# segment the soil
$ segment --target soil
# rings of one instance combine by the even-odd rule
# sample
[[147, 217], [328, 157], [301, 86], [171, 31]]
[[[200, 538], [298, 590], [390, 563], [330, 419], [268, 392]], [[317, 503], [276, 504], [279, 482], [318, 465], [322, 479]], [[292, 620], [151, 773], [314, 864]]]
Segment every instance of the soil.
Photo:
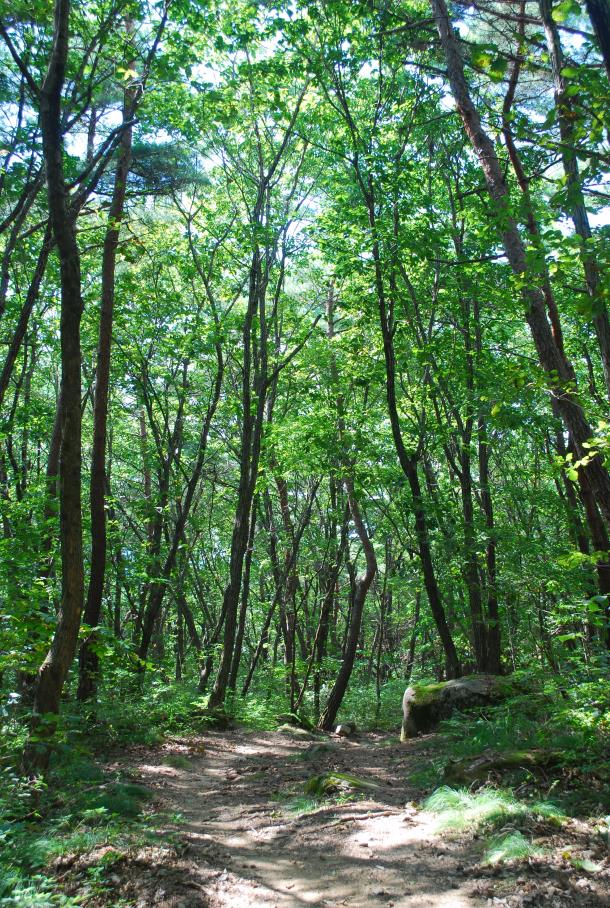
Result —
[[[610, 860], [588, 824], [572, 821], [563, 828], [532, 830], [548, 847], [548, 857], [496, 867], [481, 864], [482, 844], [475, 836], [436, 832], [434, 817], [415, 806], [423, 793], [409, 778], [424, 765], [435, 749], [434, 734], [401, 745], [386, 735], [370, 734], [325, 738], [326, 748], [285, 733], [232, 730], [173, 740], [154, 750], [134, 749], [111, 764], [152, 789], [155, 805], [168, 819], [156, 845], [128, 852], [109, 868], [105, 895], [95, 904], [141, 908], [224, 908], [320, 906], [384, 906], [400, 908], [475, 908], [481, 906], [564, 908], [606, 908], [610, 902]], [[304, 796], [305, 784], [312, 776], [329, 771], [347, 773], [374, 786], [351, 794], [338, 792], [317, 804]], [[594, 856], [598, 870], [588, 873], [573, 866], [573, 855]]]

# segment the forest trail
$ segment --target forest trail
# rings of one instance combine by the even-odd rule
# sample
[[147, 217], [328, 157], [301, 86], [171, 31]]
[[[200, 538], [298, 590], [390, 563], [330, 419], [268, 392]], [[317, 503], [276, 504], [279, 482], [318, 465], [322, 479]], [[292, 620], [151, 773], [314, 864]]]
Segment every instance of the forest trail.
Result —
[[[409, 780], [412, 771], [421, 769], [434, 747], [435, 736], [431, 735], [405, 746], [386, 735], [364, 734], [348, 739], [332, 738], [321, 751], [308, 758], [313, 741], [294, 739], [278, 732], [248, 732], [240, 731], [206, 733], [205, 738], [174, 739], [155, 751], [131, 752], [127, 768], [124, 755], [116, 765], [152, 789], [159, 809], [181, 817], [163, 833], [159, 847], [143, 848], [121, 872], [120, 895], [137, 908], [154, 905], [164, 908], [208, 908], [260, 906], [386, 906], [399, 908], [474, 908], [488, 903], [490, 871], [480, 867], [474, 843], [436, 834], [432, 818], [408, 804], [422, 794]], [[329, 770], [351, 774], [376, 786], [363, 799], [330, 799], [309, 812], [300, 812], [306, 780]]]

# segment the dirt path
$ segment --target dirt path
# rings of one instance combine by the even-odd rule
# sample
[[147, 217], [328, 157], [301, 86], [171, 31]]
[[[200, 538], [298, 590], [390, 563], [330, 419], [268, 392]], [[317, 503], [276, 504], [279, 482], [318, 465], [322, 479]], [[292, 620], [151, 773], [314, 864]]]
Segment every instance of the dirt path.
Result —
[[[422, 765], [435, 742], [432, 736], [403, 748], [385, 737], [365, 734], [355, 739], [333, 739], [328, 748], [309, 754], [312, 743], [276, 733], [232, 731], [171, 743], [130, 763], [130, 772], [155, 791], [155, 799], [163, 809], [178, 815], [175, 826], [161, 833], [159, 846], [141, 850], [123, 870], [120, 883], [121, 904], [145, 908], [224, 908], [320, 906], [395, 906], [399, 908], [474, 908], [481, 905], [602, 906], [592, 889], [573, 889], [576, 879], [538, 879], [535, 870], [493, 871], [480, 867], [476, 842], [435, 835], [432, 818], [408, 805], [421, 794], [409, 781], [412, 770]], [[309, 777], [330, 770], [349, 773], [374, 784], [364, 799], [335, 801], [306, 812], [302, 812], [304, 783]]]

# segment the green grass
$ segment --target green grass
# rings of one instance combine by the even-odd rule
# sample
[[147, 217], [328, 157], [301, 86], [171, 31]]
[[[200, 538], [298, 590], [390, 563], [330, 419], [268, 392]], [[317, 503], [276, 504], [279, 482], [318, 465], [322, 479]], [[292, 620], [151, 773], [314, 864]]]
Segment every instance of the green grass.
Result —
[[542, 849], [536, 846], [519, 831], [515, 831], [490, 838], [485, 851], [484, 862], [492, 865], [512, 861], [517, 861], [539, 856], [544, 853]]
[[443, 786], [432, 793], [424, 802], [425, 809], [437, 815], [437, 830], [476, 831], [498, 828], [509, 820], [515, 823], [536, 819], [546, 819], [559, 825], [565, 817], [559, 807], [551, 801], [542, 800], [522, 801], [512, 791], [488, 787], [475, 792]]
[[176, 769], [188, 770], [192, 769], [192, 761], [183, 755], [179, 754], [173, 754], [163, 758], [163, 765], [166, 765]]
[[538, 847], [516, 826], [526, 828], [541, 819], [559, 827], [566, 818], [558, 806], [549, 800], [521, 800], [510, 790], [487, 787], [475, 792], [464, 789], [454, 789], [444, 786], [432, 793], [424, 802], [424, 808], [437, 816], [436, 831], [450, 831], [483, 835], [485, 843], [483, 861], [490, 864], [522, 860], [543, 854], [542, 850]]
[[[148, 789], [116, 773], [104, 773], [100, 766], [76, 748], [71, 752], [60, 748], [54, 759], [51, 771], [45, 783], [21, 778], [17, 771], [6, 766], [0, 770], [0, 906], [8, 908], [25, 908], [43, 906], [66, 908], [87, 902], [87, 898], [103, 885], [103, 873], [90, 868], [80, 899], [66, 897], [58, 888], [48, 866], [61, 856], [86, 854], [101, 846], [111, 846], [118, 856], [136, 843], [150, 840], [153, 835], [155, 816], [147, 812]], [[110, 852], [102, 860], [108, 863]]]
[[[192, 683], [177, 685], [152, 669], [142, 678], [127, 670], [110, 673], [95, 708], [65, 701], [47, 785], [22, 779], [16, 770], [27, 731], [27, 715], [13, 711], [0, 724], [0, 908], [44, 905], [69, 908], [77, 903], [59, 892], [47, 867], [61, 854], [86, 852], [104, 844], [121, 851], [154, 834], [154, 817], [147, 813], [146, 791], [131, 779], [103, 772], [97, 761], [121, 746], [137, 744], [156, 745], [168, 734], [198, 734], [210, 727], [205, 715], [206, 700]], [[441, 725], [433, 747], [418, 759], [421, 768], [408, 779], [426, 789], [438, 788], [447, 760], [473, 756], [488, 748], [507, 750], [539, 748], [561, 751], [564, 764], [545, 776], [526, 771], [519, 781], [533, 797], [521, 800], [509, 791], [510, 774], [500, 790], [483, 787], [479, 792], [439, 789], [428, 801], [442, 826], [464, 830], [481, 828], [489, 837], [487, 860], [510, 860], [529, 844], [524, 832], [531, 818], [538, 816], [560, 823], [562, 813], [600, 817], [610, 815], [610, 697], [606, 678], [564, 677], [561, 682], [531, 673], [519, 676], [527, 686], [528, 695], [517, 695], [493, 707], [457, 714]], [[394, 733], [380, 744], [400, 748], [397, 740], [405, 682], [398, 677], [382, 684], [378, 704], [374, 685], [366, 685], [356, 669], [337, 721], [354, 721], [363, 731], [375, 728]], [[283, 665], [260, 672], [247, 698], [236, 695], [227, 702], [227, 715], [250, 729], [271, 730], [277, 727], [277, 716], [288, 711]], [[300, 791], [281, 796], [287, 808], [301, 814], [337, 802]], [[190, 761], [180, 755], [167, 756], [166, 763], [178, 769], [190, 769]], [[310, 693], [299, 710], [309, 720], [316, 720]], [[559, 807], [550, 806], [544, 795], [550, 788]], [[349, 792], [338, 795], [339, 800], [355, 796]], [[322, 705], [330, 688], [322, 689]], [[307, 759], [307, 749], [297, 759]], [[419, 744], [412, 741], [414, 756]]]
[[299, 815], [305, 815], [315, 812], [320, 806], [320, 800], [314, 797], [302, 796], [296, 796], [286, 802], [285, 807], [289, 812]]

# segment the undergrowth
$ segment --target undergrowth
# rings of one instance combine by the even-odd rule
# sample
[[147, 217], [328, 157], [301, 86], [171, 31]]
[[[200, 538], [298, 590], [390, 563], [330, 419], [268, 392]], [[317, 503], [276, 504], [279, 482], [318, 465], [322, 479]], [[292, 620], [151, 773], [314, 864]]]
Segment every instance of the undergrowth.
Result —
[[541, 821], [559, 827], [567, 819], [561, 809], [550, 800], [520, 799], [512, 790], [486, 787], [476, 792], [443, 786], [432, 793], [424, 802], [424, 808], [437, 816], [436, 831], [468, 832], [482, 836], [485, 842], [483, 860], [490, 864], [521, 860], [542, 855], [544, 851], [532, 842], [525, 833], [536, 823]]
[[[137, 841], [146, 841], [154, 821], [148, 811], [145, 790], [131, 780], [103, 772], [99, 765], [118, 748], [155, 745], [171, 734], [202, 734], [215, 720], [206, 713], [207, 699], [191, 684], [177, 684], [159, 672], [149, 671], [143, 678], [126, 671], [116, 673], [100, 691], [99, 703], [82, 707], [67, 697], [58, 728], [50, 773], [45, 783], [23, 780], [18, 769], [27, 727], [27, 712], [11, 694], [0, 712], [0, 906], [73, 906], [78, 902], [57, 891], [51, 868], [53, 861], [69, 853], [84, 853], [103, 845], [121, 851]], [[464, 830], [482, 822], [489, 839], [487, 859], [493, 862], [529, 854], [530, 844], [519, 827], [537, 812], [551, 821], [565, 814], [604, 816], [610, 813], [610, 696], [604, 679], [551, 680], [528, 675], [528, 694], [516, 696], [494, 707], [458, 714], [442, 724], [422, 769], [409, 780], [430, 791], [442, 784], [442, 771], [448, 760], [474, 756], [484, 750], [550, 748], [563, 754], [560, 765], [541, 777], [524, 770], [520, 777], [504, 779], [500, 789], [483, 788], [481, 792], [452, 792], [444, 787], [431, 796], [430, 807], [439, 813], [439, 821]], [[356, 722], [359, 729], [399, 730], [404, 682], [396, 678], [383, 684], [378, 693], [355, 674], [337, 720]], [[237, 724], [260, 730], [276, 729], [279, 716], [288, 711], [283, 667], [259, 676], [246, 698], [237, 693], [226, 703], [227, 715]], [[294, 811], [313, 811], [319, 799], [306, 795], [295, 800]], [[305, 698], [298, 713], [305, 721], [315, 721], [312, 699]], [[93, 872], [90, 886], [102, 885]], [[550, 792], [556, 807], [548, 807]], [[322, 704], [329, 690], [321, 689]], [[498, 828], [508, 821], [511, 829]]]
[[[42, 906], [68, 908], [85, 903], [103, 888], [110, 863], [129, 847], [152, 840], [155, 816], [150, 810], [148, 789], [122, 773], [105, 771], [80, 737], [84, 724], [76, 723], [70, 728], [68, 712], [58, 731], [55, 751], [45, 780], [24, 778], [19, 772], [20, 736], [11, 729], [12, 718], [5, 722], [0, 750], [0, 907], [7, 908]], [[100, 860], [87, 868], [77, 897], [71, 897], [58, 890], [53, 868], [63, 858], [87, 854], [102, 848]]]
[[552, 751], [561, 755], [554, 769], [537, 774], [525, 768], [516, 770], [504, 777], [512, 786], [535, 795], [537, 791], [552, 791], [554, 798], [569, 815], [606, 815], [610, 810], [610, 694], [606, 680], [562, 682], [547, 678], [539, 679], [529, 674], [529, 692], [512, 697], [493, 707], [478, 708], [466, 713], [456, 713], [449, 719], [441, 723], [434, 750], [425, 766], [416, 774], [414, 781], [429, 789], [442, 783], [444, 768], [450, 759], [454, 761], [478, 755], [487, 750], [503, 753], [540, 749]]
[[464, 789], [453, 789], [443, 785], [431, 794], [424, 802], [424, 808], [438, 816], [437, 828], [458, 831], [479, 831], [483, 829], [493, 830], [503, 825], [510, 820], [512, 824], [525, 823], [534, 820], [545, 819], [559, 825], [566, 817], [557, 805], [547, 800], [521, 800], [512, 791], [487, 787], [475, 792]]

